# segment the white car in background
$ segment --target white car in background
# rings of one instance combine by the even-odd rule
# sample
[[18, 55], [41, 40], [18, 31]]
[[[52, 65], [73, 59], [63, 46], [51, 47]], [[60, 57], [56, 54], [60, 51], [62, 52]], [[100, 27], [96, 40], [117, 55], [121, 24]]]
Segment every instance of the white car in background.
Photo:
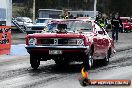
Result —
[[46, 26], [47, 28], [47, 24], [53, 19], [51, 18], [38, 18], [34, 24], [28, 25], [27, 26], [27, 31], [26, 29], [27, 34], [36, 33], [37, 32], [41, 32]]
[[34, 25], [39, 25], [44, 26], [42, 25], [47, 25], [47, 23], [51, 20], [53, 19], [51, 18], [39, 18], [36, 20], [36, 24]]
[[27, 27], [28, 25], [32, 25], [33, 23], [31, 19], [27, 17], [16, 17], [15, 20], [20, 26]]

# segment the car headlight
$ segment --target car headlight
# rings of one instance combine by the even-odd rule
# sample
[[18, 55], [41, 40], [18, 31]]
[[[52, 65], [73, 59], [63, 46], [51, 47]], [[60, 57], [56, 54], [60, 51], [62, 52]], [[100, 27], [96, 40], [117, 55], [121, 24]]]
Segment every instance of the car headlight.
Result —
[[35, 45], [37, 43], [37, 39], [35, 38], [30, 38], [28, 41], [29, 45]]
[[77, 39], [77, 45], [84, 45], [84, 39]]

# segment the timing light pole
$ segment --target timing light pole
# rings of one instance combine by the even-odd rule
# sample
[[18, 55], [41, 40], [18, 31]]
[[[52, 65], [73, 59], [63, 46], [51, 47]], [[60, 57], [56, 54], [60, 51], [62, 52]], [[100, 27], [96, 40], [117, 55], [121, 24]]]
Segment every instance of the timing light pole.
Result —
[[96, 18], [96, 10], [97, 0], [94, 0], [94, 18]]
[[35, 0], [33, 0], [33, 24], [35, 21]]
[[69, 8], [69, 0], [68, 1], [68, 10]]

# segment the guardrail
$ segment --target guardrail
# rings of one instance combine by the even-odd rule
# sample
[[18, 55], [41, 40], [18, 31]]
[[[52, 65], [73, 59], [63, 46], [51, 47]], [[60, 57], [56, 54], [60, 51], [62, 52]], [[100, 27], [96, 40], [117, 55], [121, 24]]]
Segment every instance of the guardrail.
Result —
[[18, 29], [23, 33], [25, 33], [25, 29], [23, 27], [19, 27], [21, 26], [13, 19], [15, 18], [12, 18], [12, 22], [17, 28]]

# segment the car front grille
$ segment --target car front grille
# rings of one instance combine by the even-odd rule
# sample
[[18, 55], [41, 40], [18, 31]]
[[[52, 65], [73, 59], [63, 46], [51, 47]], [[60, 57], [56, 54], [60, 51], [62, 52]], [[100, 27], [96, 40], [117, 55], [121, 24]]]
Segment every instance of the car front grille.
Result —
[[77, 39], [67, 38], [51, 38], [49, 39], [37, 39], [37, 44], [40, 45], [77, 45]]

